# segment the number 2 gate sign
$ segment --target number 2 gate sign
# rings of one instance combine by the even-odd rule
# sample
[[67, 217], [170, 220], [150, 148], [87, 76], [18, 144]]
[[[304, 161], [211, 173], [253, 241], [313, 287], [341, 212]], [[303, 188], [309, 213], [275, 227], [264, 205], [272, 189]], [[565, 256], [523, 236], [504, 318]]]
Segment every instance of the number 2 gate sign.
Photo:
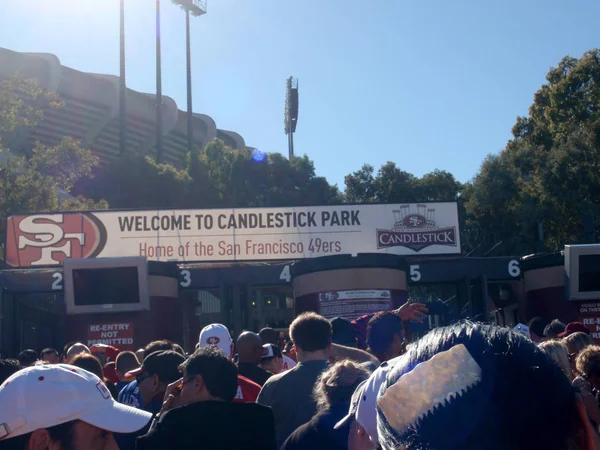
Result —
[[377, 252], [404, 255], [460, 254], [459, 223], [456, 202], [443, 203], [346, 205], [308, 207], [197, 210], [68, 212], [9, 216], [7, 220], [5, 262], [12, 267], [28, 267], [60, 265], [67, 258], [145, 256], [150, 260], [186, 262], [203, 261], [239, 261], [290, 260], [342, 254], [373, 253]]

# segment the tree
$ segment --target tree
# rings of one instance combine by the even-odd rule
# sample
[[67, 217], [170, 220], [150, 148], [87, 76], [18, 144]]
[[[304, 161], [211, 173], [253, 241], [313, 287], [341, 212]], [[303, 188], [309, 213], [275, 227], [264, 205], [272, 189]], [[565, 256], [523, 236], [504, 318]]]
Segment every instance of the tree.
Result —
[[512, 131], [514, 137], [499, 155], [488, 158], [473, 181], [469, 199], [466, 205], [467, 212], [480, 223], [490, 244], [504, 242], [503, 252], [521, 253], [545, 250], [560, 250], [565, 244], [583, 242], [583, 215], [589, 213], [600, 215], [599, 180], [598, 170], [600, 143], [600, 50], [595, 49], [585, 53], [581, 59], [566, 57], [546, 75], [547, 83], [536, 92], [528, 117], [518, 117]]
[[90, 177], [92, 170], [98, 163], [98, 158], [72, 138], [64, 137], [57, 146], [46, 147], [38, 143], [31, 149], [26, 149], [26, 154], [17, 154], [1, 144], [10, 142], [12, 136], [21, 129], [37, 125], [43, 118], [43, 107], [58, 107], [63, 106], [56, 96], [45, 93], [34, 81], [13, 78], [0, 80], [0, 150], [2, 157], [0, 163], [0, 229], [4, 231], [7, 214], [14, 212], [30, 212], [84, 209], [102, 209], [108, 206], [103, 200], [92, 201], [83, 197], [75, 197], [70, 195], [74, 185], [79, 179]]

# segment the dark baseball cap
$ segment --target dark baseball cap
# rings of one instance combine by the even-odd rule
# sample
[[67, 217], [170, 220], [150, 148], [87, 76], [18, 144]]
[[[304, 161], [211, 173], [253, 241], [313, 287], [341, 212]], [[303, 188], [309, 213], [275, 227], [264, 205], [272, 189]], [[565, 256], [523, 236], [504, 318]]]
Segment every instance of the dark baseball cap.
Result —
[[157, 351], [152, 353], [145, 358], [141, 366], [138, 368], [126, 373], [124, 377], [137, 377], [138, 375], [146, 373], [158, 376], [159, 380], [171, 383], [179, 379], [181, 375], [178, 367], [186, 360], [180, 353], [170, 350], [166, 351]]
[[592, 333], [590, 331], [583, 323], [579, 322], [572, 322], [568, 323], [564, 331], [558, 334], [557, 337], [562, 338], [574, 333], [578, 332], [582, 332], [589, 335]]
[[332, 326], [332, 342], [336, 344], [352, 347], [356, 347], [356, 337], [354, 327], [350, 321], [344, 318], [336, 317], [332, 319], [331, 318], [330, 322]]

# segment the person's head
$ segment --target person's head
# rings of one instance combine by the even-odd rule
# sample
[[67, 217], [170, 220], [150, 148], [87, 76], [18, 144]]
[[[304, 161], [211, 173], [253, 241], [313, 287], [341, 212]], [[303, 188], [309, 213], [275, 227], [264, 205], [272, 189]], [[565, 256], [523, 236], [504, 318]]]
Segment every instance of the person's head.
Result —
[[74, 343], [68, 350], [66, 354], [66, 362], [69, 363], [71, 362], [73, 358], [82, 353], [92, 354], [89, 348], [85, 345], [81, 343]]
[[185, 356], [185, 352], [183, 348], [183, 347], [176, 343], [173, 343], [173, 350], [179, 353], [183, 356]]
[[199, 348], [215, 347], [221, 350], [228, 358], [233, 358], [234, 352], [234, 345], [229, 330], [222, 324], [215, 323], [206, 326], [201, 331], [199, 337]]
[[29, 349], [22, 351], [18, 356], [19, 363], [20, 363], [22, 367], [28, 367], [35, 364], [38, 360], [38, 354], [34, 350]]
[[125, 377], [135, 377], [143, 404], [147, 404], [155, 400], [162, 400], [167, 387], [171, 383], [177, 381], [180, 377], [179, 366], [186, 360], [183, 356], [172, 350], [165, 350], [151, 353], [145, 358], [140, 367], [131, 371], [126, 373]]
[[93, 374], [82, 369], [62, 364], [49, 365], [43, 364], [23, 369], [13, 375], [0, 386], [0, 424], [5, 425], [0, 427], [0, 448], [26, 450], [38, 449], [59, 450], [114, 450], [118, 449], [112, 433], [133, 433], [144, 427], [152, 417], [150, 413], [115, 402], [103, 382]]
[[193, 403], [213, 400], [231, 402], [236, 395], [238, 387], [237, 368], [228, 356], [215, 346], [206, 346], [197, 350], [184, 362], [179, 367], [183, 377], [180, 399], [182, 405], [187, 405]]
[[527, 325], [529, 329], [531, 336], [531, 340], [536, 343], [541, 342], [544, 338], [544, 329], [549, 322], [541, 317], [534, 317], [529, 321]]
[[275, 345], [271, 344], [266, 344], [262, 346], [261, 367], [266, 370], [274, 374], [277, 374], [281, 372], [283, 368], [283, 356], [281, 351], [279, 347]]
[[77, 344], [77, 341], [70, 341], [66, 343], [61, 354], [61, 362], [66, 363], [67, 363], [68, 360], [67, 357], [68, 350], [75, 344]]
[[330, 320], [332, 327], [332, 342], [336, 344], [345, 346], [350, 347], [357, 347], [357, 340], [354, 329], [352, 324], [349, 320], [339, 317], [337, 317]]
[[367, 326], [366, 341], [370, 352], [383, 362], [398, 356], [404, 352], [404, 334], [402, 321], [399, 315], [390, 311], [383, 311], [374, 315], [370, 320]]
[[387, 375], [397, 358], [383, 363], [382, 363], [366, 380], [357, 386], [352, 396], [349, 408], [348, 414], [335, 425], [333, 429], [339, 429], [345, 427], [348, 431], [348, 440], [347, 442], [349, 450], [371, 450], [379, 447], [379, 443], [377, 431], [377, 398], [379, 390]]
[[236, 343], [236, 346], [239, 359], [239, 363], [260, 364], [263, 350], [261, 337], [256, 333], [248, 331], [244, 331], [239, 336]]
[[259, 335], [261, 339], [263, 344], [270, 344], [279, 346], [279, 340], [280, 335], [278, 331], [274, 329], [269, 327], [265, 327], [259, 331]]
[[135, 354], [139, 362], [142, 362], [144, 358], [145, 351], [144, 348], [141, 348], [137, 350], [136, 349]]
[[332, 330], [330, 322], [322, 316], [313, 312], [301, 313], [290, 325], [290, 335], [293, 342], [295, 351], [299, 362], [310, 360], [327, 360], [329, 357], [329, 351], [331, 346]]
[[544, 337], [548, 339], [553, 339], [558, 338], [560, 333], [564, 332], [566, 325], [562, 322], [557, 319], [553, 319], [544, 329]]
[[575, 365], [578, 373], [590, 382], [595, 389], [600, 389], [600, 346], [596, 345], [590, 345], [580, 352], [576, 359]]
[[44, 348], [40, 354], [40, 359], [50, 364], [56, 364], [60, 363], [60, 361], [59, 354], [57, 350], [53, 348]]
[[579, 353], [585, 348], [590, 345], [594, 345], [596, 343], [591, 336], [585, 333], [581, 332], [576, 332], [569, 335], [562, 339], [562, 341], [567, 348], [571, 362], [571, 367], [574, 375], [576, 375], [575, 361]]
[[133, 378], [126, 378], [125, 375], [127, 373], [134, 370], [139, 367], [140, 363], [134, 353], [130, 351], [123, 351], [118, 354], [116, 358], [115, 365], [115, 369], [120, 381], [133, 381]]
[[384, 450], [400, 448], [404, 450], [437, 448], [494, 449], [528, 450], [534, 448], [566, 448], [571, 439], [580, 439], [579, 431], [586, 431], [586, 438], [596, 439], [573, 388], [561, 369], [540, 349], [530, 340], [512, 330], [489, 325], [466, 322], [433, 330], [414, 344], [406, 354], [395, 363], [381, 387], [377, 403], [377, 421], [380, 444]]
[[79, 367], [87, 371], [92, 373], [102, 380], [104, 378], [102, 365], [99, 359], [95, 356], [90, 354], [84, 353], [80, 353], [71, 360], [70, 364], [74, 366]]
[[174, 350], [173, 343], [167, 340], [156, 340], [158, 341], [153, 341], [146, 345], [144, 349], [144, 357], [140, 362], [146, 357], [151, 354], [158, 351], [169, 351]]
[[0, 359], [0, 385], [8, 378], [15, 373], [23, 368], [18, 360], [14, 359]]
[[551, 339], [540, 344], [539, 347], [547, 353], [550, 357], [563, 371], [570, 381], [573, 377], [572, 374], [571, 364], [567, 348], [561, 340]]
[[331, 409], [334, 405], [348, 405], [354, 392], [359, 384], [366, 380], [370, 374], [366, 368], [350, 360], [341, 360], [322, 372], [315, 384], [313, 391], [313, 395], [319, 411]]

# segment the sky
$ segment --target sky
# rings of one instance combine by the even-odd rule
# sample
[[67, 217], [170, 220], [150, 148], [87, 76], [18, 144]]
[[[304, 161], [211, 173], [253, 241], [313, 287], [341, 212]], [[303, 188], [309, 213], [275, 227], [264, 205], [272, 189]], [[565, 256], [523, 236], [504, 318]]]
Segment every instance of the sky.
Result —
[[[207, 14], [192, 20], [193, 111], [211, 115], [219, 128], [239, 132], [248, 146], [288, 155], [283, 118], [286, 80], [290, 75], [299, 79], [299, 113], [294, 152], [313, 159], [317, 174], [343, 187], [344, 177], [368, 162], [377, 169], [389, 160], [418, 177], [437, 169], [450, 171], [462, 183], [475, 176], [485, 155], [503, 150], [518, 115], [526, 115], [534, 94], [545, 81], [546, 72], [566, 55], [578, 57], [591, 48], [600, 46], [597, 22], [600, 12], [598, 0], [505, 0], [498, 2], [475, 0], [441, 0], [419, 1], [393, 0], [304, 0], [208, 0]], [[56, 54], [63, 65], [85, 72], [119, 74], [119, 0], [0, 0], [0, 47], [22, 52], [42, 52]], [[155, 92], [155, 2], [151, 0], [126, 0], [126, 32], [127, 86], [143, 92]], [[162, 0], [163, 93], [174, 99], [181, 109], [186, 109], [185, 14], [169, 0]]]

